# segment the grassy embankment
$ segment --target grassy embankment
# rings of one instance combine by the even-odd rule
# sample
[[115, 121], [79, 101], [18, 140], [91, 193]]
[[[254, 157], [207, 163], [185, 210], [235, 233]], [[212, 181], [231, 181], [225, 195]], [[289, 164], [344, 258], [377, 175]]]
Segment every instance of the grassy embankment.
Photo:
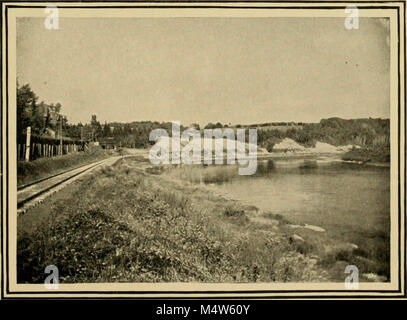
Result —
[[[242, 205], [219, 197], [198, 186], [157, 175], [145, 175], [131, 169], [137, 167], [137, 161], [130, 158], [119, 161], [114, 167], [105, 168], [85, 177], [60, 191], [58, 198], [48, 199], [19, 218], [18, 241], [18, 282], [44, 282], [44, 267], [51, 264], [58, 266], [61, 282], [162, 282], [185, 281], [218, 282], [325, 281], [327, 276], [314, 258], [302, 253], [303, 249], [284, 230], [285, 220], [270, 214], [260, 217], [267, 222], [251, 220], [249, 216], [257, 214], [255, 208]], [[33, 229], [34, 219], [39, 225]], [[37, 215], [43, 216], [41, 224]]]
[[92, 147], [83, 152], [78, 152], [50, 158], [42, 158], [29, 162], [21, 161], [17, 162], [17, 184], [20, 186], [42, 178], [63, 172], [69, 169], [73, 169], [83, 165], [107, 158], [115, 154], [115, 152], [111, 150], [106, 150], [96, 147]]

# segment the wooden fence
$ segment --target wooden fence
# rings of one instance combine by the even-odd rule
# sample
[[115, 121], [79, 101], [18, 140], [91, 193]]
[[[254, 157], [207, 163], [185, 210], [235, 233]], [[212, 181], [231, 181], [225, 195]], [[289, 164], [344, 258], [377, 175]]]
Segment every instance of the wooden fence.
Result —
[[79, 140], [76, 140], [64, 137], [62, 140], [62, 146], [60, 139], [51, 138], [47, 137], [39, 136], [31, 134], [29, 148], [27, 148], [27, 138], [25, 134], [17, 138], [17, 160], [22, 161], [27, 159], [27, 152], [29, 152], [29, 161], [37, 159], [43, 157], [52, 157], [67, 154], [84, 150], [85, 143]]

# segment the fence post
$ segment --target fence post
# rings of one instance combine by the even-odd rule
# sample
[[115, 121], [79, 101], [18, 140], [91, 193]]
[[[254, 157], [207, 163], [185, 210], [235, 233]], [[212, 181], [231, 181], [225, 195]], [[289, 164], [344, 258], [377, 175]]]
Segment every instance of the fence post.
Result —
[[26, 142], [26, 143], [25, 161], [28, 162], [29, 162], [30, 156], [30, 145], [31, 131], [31, 127], [29, 126], [27, 127]]

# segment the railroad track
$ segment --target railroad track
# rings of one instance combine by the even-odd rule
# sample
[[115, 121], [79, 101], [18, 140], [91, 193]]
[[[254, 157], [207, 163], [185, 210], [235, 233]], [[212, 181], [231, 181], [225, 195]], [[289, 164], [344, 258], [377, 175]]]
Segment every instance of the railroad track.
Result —
[[23, 185], [17, 188], [17, 208], [18, 213], [24, 212], [33, 205], [42, 200], [50, 194], [59, 190], [67, 184], [89, 172], [89, 171], [103, 165], [111, 165], [123, 158], [122, 156], [110, 157], [112, 158], [105, 159], [70, 170], [41, 179], [25, 185]]

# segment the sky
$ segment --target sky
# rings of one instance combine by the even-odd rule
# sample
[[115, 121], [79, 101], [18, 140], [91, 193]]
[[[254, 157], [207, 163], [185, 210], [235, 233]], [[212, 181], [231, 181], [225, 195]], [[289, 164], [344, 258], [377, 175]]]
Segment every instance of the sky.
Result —
[[41, 101], [49, 104], [59, 102], [70, 123], [89, 122], [94, 113], [100, 122], [163, 121], [179, 121], [183, 124], [216, 122], [236, 124], [247, 124], [286, 121], [319, 122], [321, 118], [337, 117], [346, 118], [389, 117], [389, 20], [376, 18], [360, 18], [358, 30], [346, 30], [343, 18], [269, 18], [60, 18], [58, 30], [46, 30], [42, 18], [19, 18], [17, 22], [17, 76], [20, 85], [28, 83]]

